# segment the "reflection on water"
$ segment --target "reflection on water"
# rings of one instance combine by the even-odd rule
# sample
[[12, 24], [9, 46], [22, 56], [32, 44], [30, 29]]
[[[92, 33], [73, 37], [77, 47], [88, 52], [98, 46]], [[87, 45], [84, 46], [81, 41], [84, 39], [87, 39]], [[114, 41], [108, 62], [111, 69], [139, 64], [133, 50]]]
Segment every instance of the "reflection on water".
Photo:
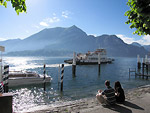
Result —
[[13, 110], [16, 111], [23, 111], [21, 112], [26, 111], [32, 109], [33, 107], [36, 108], [34, 107], [41, 105], [39, 106], [44, 105], [51, 104], [52, 102], [59, 101], [60, 97], [59, 98], [58, 93], [55, 93], [57, 92], [53, 90], [53, 88], [48, 89], [50, 88], [48, 87], [46, 92], [43, 91], [42, 85], [33, 85], [33, 87], [29, 86], [27, 88], [24, 86], [23, 88], [19, 87], [10, 89], [9, 91], [13, 93], [14, 94], [13, 99]]
[[[46, 67], [59, 67], [60, 64], [56, 64], [56, 62], [53, 64], [46, 64], [46, 60], [50, 60], [45, 57], [5, 57], [4, 60], [5, 64], [9, 64], [11, 68], [10, 68], [12, 71], [25, 70], [29, 69], [42, 68], [45, 63], [46, 65]], [[70, 66], [70, 64], [65, 64], [65, 66]], [[55, 58], [49, 58], [52, 59], [57, 59]], [[61, 63], [63, 63], [62, 61]]]
[[129, 80], [129, 74], [128, 72], [129, 68], [135, 68], [136, 66], [136, 62], [137, 62], [136, 58], [116, 58], [113, 64], [105, 64], [101, 65], [101, 73], [102, 74], [98, 75], [98, 67], [97, 65], [79, 66], [76, 67], [76, 78], [72, 77], [72, 69], [71, 65], [67, 64], [65, 64], [64, 75], [64, 89], [63, 93], [60, 92], [60, 88], [58, 86], [58, 78], [60, 78], [59, 68], [59, 64], [62, 64], [64, 60], [69, 59], [67, 58], [63, 58], [41, 57], [4, 57], [4, 63], [10, 65], [10, 70], [23, 70], [34, 71], [40, 74], [44, 73], [43, 72], [43, 65], [45, 62], [46, 66], [46, 73], [48, 73], [53, 79], [51, 83], [46, 85], [46, 90], [44, 93], [43, 89], [43, 85], [34, 85], [26, 86], [14, 87], [9, 89], [10, 92], [14, 93], [13, 100], [13, 110], [16, 111], [29, 111], [35, 109], [36, 109], [40, 106], [52, 106], [61, 104], [63, 102], [67, 102], [84, 98], [90, 97], [94, 97], [98, 89], [105, 89], [104, 82], [107, 79], [111, 81], [111, 85], [113, 86], [114, 82], [118, 80], [122, 83], [122, 86], [126, 89], [134, 88], [140, 86], [145, 85], [150, 83], [150, 81], [148, 80], [143, 80], [139, 78], [131, 77]]

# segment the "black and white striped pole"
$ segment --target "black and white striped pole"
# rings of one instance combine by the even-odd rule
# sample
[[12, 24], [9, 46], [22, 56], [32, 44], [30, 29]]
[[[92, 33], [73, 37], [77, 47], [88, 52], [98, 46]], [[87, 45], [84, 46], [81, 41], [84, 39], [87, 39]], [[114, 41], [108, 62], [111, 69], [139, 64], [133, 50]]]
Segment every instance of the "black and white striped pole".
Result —
[[3, 85], [3, 65], [2, 60], [3, 62], [2, 57], [2, 51], [3, 53], [5, 51], [5, 47], [4, 46], [0, 46], [1, 57], [0, 55], [1, 59], [0, 57], [0, 81], [2, 85], [1, 86], [4, 90]]
[[64, 70], [64, 64], [62, 64], [61, 71], [61, 91], [63, 91], [63, 82]]
[[46, 71], [46, 64], [44, 64], [43, 69], [43, 77], [44, 75], [43, 79], [44, 83], [43, 89], [44, 87], [44, 92], [46, 89], [46, 75], [45, 77]]
[[4, 90], [3, 83], [0, 83], [0, 94], [3, 94], [4, 92]]
[[74, 51], [73, 55], [73, 59], [72, 68], [72, 74], [74, 78], [76, 75], [76, 53]]
[[59, 87], [60, 81], [60, 65], [59, 63], [58, 72], [58, 91], [59, 89], [60, 85]]
[[5, 65], [4, 67], [3, 80], [4, 88], [4, 92], [7, 93], [9, 89], [8, 85], [9, 73], [9, 65]]
[[98, 53], [98, 75], [100, 75], [100, 70], [101, 60], [100, 53]]

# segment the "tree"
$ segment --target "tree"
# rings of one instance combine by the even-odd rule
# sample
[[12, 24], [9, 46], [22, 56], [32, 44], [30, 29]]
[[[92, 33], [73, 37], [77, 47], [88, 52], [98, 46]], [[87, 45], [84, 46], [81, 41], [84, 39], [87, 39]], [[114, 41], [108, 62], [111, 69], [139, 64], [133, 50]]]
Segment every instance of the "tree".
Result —
[[134, 34], [143, 35], [147, 35], [149, 34], [150, 36], [150, 0], [128, 0], [127, 4], [130, 8], [130, 11], [129, 9], [126, 13], [125, 11], [125, 16], [128, 16], [128, 22], [127, 20], [126, 24], [131, 24], [130, 27], [131, 28], [136, 28], [135, 32], [132, 33]]
[[4, 0], [0, 0], [0, 5], [5, 6], [6, 9], [7, 5], [7, 2], [10, 2], [11, 1], [12, 7], [15, 8], [16, 13], [19, 15], [20, 12], [26, 12], [26, 7], [25, 0]]

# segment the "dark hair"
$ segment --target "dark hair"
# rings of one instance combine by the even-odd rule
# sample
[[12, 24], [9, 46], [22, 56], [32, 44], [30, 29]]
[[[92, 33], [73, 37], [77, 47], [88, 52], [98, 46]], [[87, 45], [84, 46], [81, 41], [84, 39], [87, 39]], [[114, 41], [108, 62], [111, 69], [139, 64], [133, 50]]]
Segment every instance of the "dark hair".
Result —
[[115, 83], [114, 89], [118, 88], [122, 88], [120, 83], [121, 82], [117, 81]]
[[106, 86], [110, 86], [110, 81], [108, 80], [106, 80], [105, 83]]

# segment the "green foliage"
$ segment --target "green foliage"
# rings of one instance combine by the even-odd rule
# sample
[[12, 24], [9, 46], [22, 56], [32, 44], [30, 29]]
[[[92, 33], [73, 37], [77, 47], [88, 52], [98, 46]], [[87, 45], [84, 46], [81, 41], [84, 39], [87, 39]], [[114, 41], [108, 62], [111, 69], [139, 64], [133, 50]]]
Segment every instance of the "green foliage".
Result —
[[126, 24], [131, 24], [130, 27], [131, 28], [136, 28], [135, 32], [132, 33], [134, 34], [143, 35], [147, 35], [149, 34], [150, 36], [150, 0], [128, 0], [127, 4], [130, 8], [130, 11], [129, 9], [126, 13], [125, 11], [125, 16], [128, 16], [128, 22], [127, 20]]
[[26, 7], [25, 0], [4, 0], [0, 0], [0, 5], [4, 6], [6, 9], [7, 5], [8, 4], [6, 3], [11, 1], [12, 7], [15, 8], [16, 13], [19, 15], [19, 13], [26, 12]]

